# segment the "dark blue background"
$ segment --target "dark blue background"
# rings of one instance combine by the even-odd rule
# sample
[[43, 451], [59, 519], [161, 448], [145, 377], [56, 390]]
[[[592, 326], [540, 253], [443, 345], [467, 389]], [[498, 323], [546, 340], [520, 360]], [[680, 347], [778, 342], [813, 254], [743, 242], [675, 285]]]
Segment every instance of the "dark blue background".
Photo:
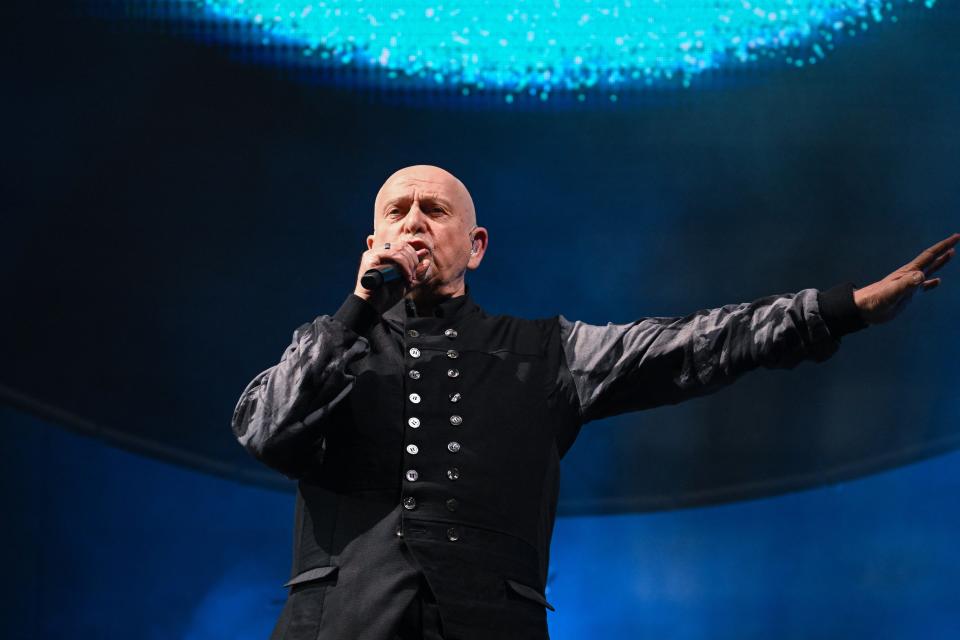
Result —
[[[589, 637], [620, 639], [660, 637], [688, 640], [887, 638], [951, 638], [960, 633], [960, 555], [957, 551], [960, 454], [956, 453], [833, 487], [728, 505], [651, 514], [559, 518], [554, 535], [547, 597], [558, 610], [548, 616], [551, 639], [571, 640]], [[0, 413], [7, 441], [0, 454], [8, 483], [3, 486], [5, 594], [0, 635], [5, 638], [259, 640], [267, 638], [287, 592], [281, 585], [288, 578], [293, 496], [237, 484], [114, 449], [13, 412]]]
[[[292, 498], [118, 451], [106, 442], [234, 479], [282, 488], [282, 478], [259, 466], [234, 442], [227, 422], [245, 382], [276, 361], [297, 325], [336, 308], [352, 286], [377, 187], [393, 170], [416, 162], [441, 165], [464, 179], [491, 234], [490, 252], [470, 283], [475, 297], [487, 310], [533, 317], [557, 314], [597, 323], [669, 315], [850, 279], [862, 287], [957, 228], [960, 91], [960, 12], [950, 3], [902, 9], [899, 25], [884, 24], [847, 42], [816, 67], [747, 69], [709, 74], [684, 91], [622, 92], [616, 107], [514, 110], [374, 93], [306, 82], [257, 59], [254, 50], [219, 47], [214, 32], [103, 16], [86, 4], [11, 4], [9, 24], [23, 25], [2, 40], [6, 127], [1, 161], [4, 233], [0, 237], [5, 306], [0, 318], [0, 391], [9, 408], [2, 415], [7, 583], [3, 637], [263, 637], [280, 605], [288, 563]], [[846, 484], [742, 504], [653, 514], [561, 518], [554, 541], [551, 628], [553, 637], [661, 635], [685, 638], [944, 637], [957, 630], [956, 454]], [[952, 263], [940, 289], [918, 297], [897, 321], [850, 336], [828, 363], [749, 375], [719, 395], [588, 425], [565, 461], [561, 508], [565, 514], [650, 511], [748, 498], [830, 483], [948, 451], [958, 444], [958, 292]], [[53, 423], [100, 437], [94, 441], [58, 430]]]

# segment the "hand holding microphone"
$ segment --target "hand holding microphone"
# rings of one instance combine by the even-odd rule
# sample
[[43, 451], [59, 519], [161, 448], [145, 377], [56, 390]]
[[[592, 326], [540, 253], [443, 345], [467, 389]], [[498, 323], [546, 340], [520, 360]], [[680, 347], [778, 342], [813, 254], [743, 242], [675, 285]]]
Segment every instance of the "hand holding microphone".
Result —
[[401, 241], [372, 247], [362, 255], [357, 281], [354, 294], [368, 301], [382, 312], [397, 302], [408, 288], [412, 288], [425, 279], [431, 264], [429, 249], [424, 246], [415, 249], [410, 243]]

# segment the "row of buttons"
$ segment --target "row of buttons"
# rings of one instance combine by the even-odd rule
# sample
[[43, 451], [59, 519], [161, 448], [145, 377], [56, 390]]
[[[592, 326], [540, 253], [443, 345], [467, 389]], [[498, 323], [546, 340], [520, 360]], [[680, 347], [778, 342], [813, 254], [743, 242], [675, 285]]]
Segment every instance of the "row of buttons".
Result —
[[[421, 372], [415, 369], [411, 369], [408, 373], [409, 377], [414, 380], [419, 380], [422, 376]], [[447, 375], [451, 378], [458, 378], [460, 373], [458, 369], [453, 368], [448, 370]], [[453, 399], [454, 395], [459, 399], [459, 394], [453, 394], [451, 394], [451, 401], [456, 402], [457, 400]], [[411, 395], [417, 395], [416, 393]]]
[[[454, 481], [459, 480], [459, 469], [456, 467], [451, 467], [445, 472], [449, 480]], [[415, 470], [411, 469], [411, 470], [406, 471], [405, 476], [407, 480], [411, 482], [415, 482], [419, 477], [419, 473]]]
[[[406, 496], [403, 500], [403, 506], [408, 510], [414, 510], [417, 506], [417, 500], [412, 496]], [[446, 501], [446, 507], [450, 512], [455, 512], [460, 504], [456, 498], [451, 498]]]
[[[454, 403], [458, 402], [462, 399], [462, 395], [458, 392], [449, 395], [450, 402]], [[422, 400], [421, 395], [414, 393], [409, 395], [409, 399], [412, 403], [417, 404]], [[412, 418], [407, 421], [411, 427], [415, 428], [419, 427], [419, 420], [416, 418]], [[415, 424], [410, 424], [412, 420], [417, 422], [416, 426]]]
[[[416, 392], [408, 394], [409, 401], [414, 404], [419, 404], [422, 400], [422, 396]], [[454, 393], [449, 396], [451, 402], [458, 402], [462, 396], [458, 393]], [[453, 370], [448, 371], [448, 376], [454, 378], [459, 376], [459, 370], [451, 369]], [[420, 379], [420, 373], [415, 370], [410, 371], [410, 377], [414, 379]]]
[[[454, 328], [449, 328], [444, 331], [444, 335], [452, 340], [458, 336], [458, 333]], [[407, 333], [408, 336], [412, 338], [416, 338], [420, 336], [420, 332], [415, 329], [410, 329]]]
[[[463, 423], [463, 419], [459, 414], [454, 414], [449, 417], [449, 421], [452, 426], [459, 426]], [[412, 417], [408, 419], [408, 424], [411, 428], [416, 429], [420, 427], [421, 421], [416, 417]]]
[[[405, 496], [402, 501], [403, 506], [406, 510], [411, 511], [417, 508], [417, 499], [413, 496]], [[459, 501], [451, 496], [444, 504], [449, 512], [456, 512], [459, 507]], [[450, 481], [459, 480], [460, 474], [458, 467], [449, 467], [445, 473]], [[410, 469], [405, 472], [406, 481], [415, 482], [419, 479], [419, 473], [414, 469]], [[459, 539], [459, 533], [456, 527], [449, 527], [446, 532], [448, 540], [455, 541]], [[413, 429], [418, 429], [421, 425], [421, 420], [417, 417], [413, 416], [407, 419], [408, 426]], [[459, 452], [461, 448], [460, 442], [452, 441], [447, 444], [448, 451], [455, 454]], [[462, 416], [454, 414], [449, 417], [449, 421], [452, 426], [460, 426], [463, 422]], [[415, 359], [420, 358], [423, 354], [419, 347], [409, 347], [408, 354]], [[420, 380], [423, 374], [418, 369], [412, 369], [407, 373], [411, 380]], [[408, 398], [412, 404], [418, 404], [423, 400], [419, 393], [409, 393]], [[406, 450], [408, 454], [416, 456], [419, 452], [419, 447], [414, 444], [407, 444]], [[462, 395], [458, 391], [448, 395], [449, 402], [456, 403], [462, 399]], [[447, 369], [448, 378], [455, 379], [460, 376], [460, 371], [456, 368]], [[457, 350], [450, 349], [445, 352], [448, 359], [458, 359], [460, 354]], [[457, 338], [458, 334], [455, 329], [449, 328], [444, 331], [445, 336], [451, 339]], [[413, 339], [421, 335], [416, 329], [409, 329], [406, 334]], [[402, 531], [398, 528], [397, 535], [402, 537]]]
[[[451, 453], [457, 453], [461, 450], [461, 446], [457, 441], [452, 441], [448, 443], [447, 448]], [[411, 455], [417, 455], [419, 452], [419, 447], [414, 444], [408, 444], [406, 447], [406, 451]]]
[[[416, 347], [411, 347], [408, 352], [412, 358], [419, 358], [422, 354], [421, 350]], [[446, 352], [447, 357], [451, 359], [457, 359], [459, 356], [459, 352], [455, 350], [451, 349]]]

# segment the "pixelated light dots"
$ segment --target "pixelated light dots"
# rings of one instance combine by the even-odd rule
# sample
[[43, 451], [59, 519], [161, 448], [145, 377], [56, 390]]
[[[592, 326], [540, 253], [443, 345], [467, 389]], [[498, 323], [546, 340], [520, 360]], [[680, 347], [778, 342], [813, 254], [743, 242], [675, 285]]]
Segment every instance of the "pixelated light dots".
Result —
[[[391, 82], [410, 87], [444, 88], [465, 95], [480, 91], [497, 91], [508, 104], [516, 95], [527, 94], [545, 100], [556, 91], [576, 92], [580, 100], [597, 93], [616, 99], [615, 91], [624, 86], [670, 82], [685, 86], [705, 70], [768, 59], [796, 66], [819, 63], [843, 35], [852, 36], [885, 19], [896, 23], [895, 8], [915, 0], [591, 0], [491, 0], [386, 2], [381, 0], [195, 0], [191, 4], [208, 19], [247, 23], [257, 39], [254, 46], [296, 46], [302, 58], [295, 63], [334, 67], [351, 65], [373, 71], [365, 75], [371, 84]], [[936, 0], [926, 0], [925, 7], [932, 8]]]

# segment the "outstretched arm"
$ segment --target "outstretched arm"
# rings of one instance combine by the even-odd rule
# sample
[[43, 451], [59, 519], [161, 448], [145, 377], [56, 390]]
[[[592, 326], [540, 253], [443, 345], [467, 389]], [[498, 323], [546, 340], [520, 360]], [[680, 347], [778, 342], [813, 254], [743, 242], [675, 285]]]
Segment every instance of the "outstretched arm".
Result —
[[804, 360], [824, 361], [838, 349], [840, 336], [873, 323], [885, 322], [901, 311], [918, 288], [933, 289], [941, 279], [926, 279], [951, 259], [960, 234], [952, 235], [880, 281], [858, 290], [848, 283], [822, 293], [814, 289], [762, 298], [752, 302], [705, 310], [683, 317], [650, 317], [626, 324], [590, 325], [560, 317], [561, 343], [580, 405], [580, 415], [583, 422], [620, 413], [674, 403], [713, 392], [754, 368], [791, 368]]
[[[625, 324], [591, 325], [560, 318], [561, 338], [568, 367], [576, 388], [582, 422], [617, 414], [679, 402], [709, 393], [732, 382], [744, 373], [760, 366], [790, 368], [805, 359], [825, 360], [838, 349], [839, 342], [831, 333], [821, 311], [820, 293], [815, 289], [806, 289], [799, 292], [765, 297], [751, 302], [702, 310], [684, 317], [649, 317]], [[855, 310], [849, 286], [846, 290], [848, 308]], [[847, 318], [845, 324], [854, 324], [856, 319]], [[842, 286], [830, 291], [843, 292]]]

